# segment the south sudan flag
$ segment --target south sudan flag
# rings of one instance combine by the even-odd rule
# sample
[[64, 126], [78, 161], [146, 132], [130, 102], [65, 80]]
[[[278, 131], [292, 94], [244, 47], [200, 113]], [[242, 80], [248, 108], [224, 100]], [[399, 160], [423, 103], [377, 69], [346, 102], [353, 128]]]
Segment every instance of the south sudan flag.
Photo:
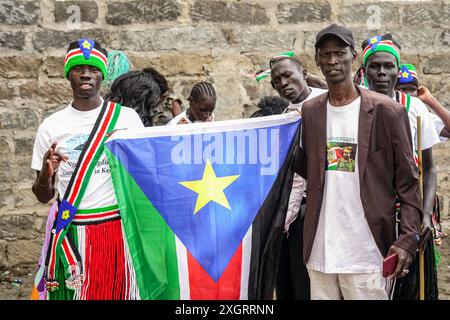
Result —
[[294, 160], [299, 142], [300, 119], [297, 113], [282, 115], [250, 119], [146, 128], [138, 131], [126, 130], [116, 132], [106, 143], [108, 158], [127, 240], [132, 257], [141, 299], [272, 299], [285, 215], [292, 182]]

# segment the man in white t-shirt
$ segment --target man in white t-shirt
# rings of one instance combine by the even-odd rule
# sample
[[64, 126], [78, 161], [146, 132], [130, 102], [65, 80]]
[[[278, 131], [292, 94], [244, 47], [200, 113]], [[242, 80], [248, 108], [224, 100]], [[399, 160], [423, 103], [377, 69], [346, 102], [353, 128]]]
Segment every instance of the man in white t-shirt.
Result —
[[[303, 224], [301, 219], [297, 219], [300, 209], [306, 186], [305, 180], [295, 172], [286, 217], [284, 231], [286, 235], [283, 242], [277, 281], [277, 299], [285, 300], [289, 299], [306, 300], [310, 298], [308, 275], [301, 257]], [[308, 76], [306, 69], [304, 69], [299, 59], [293, 56], [288, 55], [284, 56], [280, 55], [270, 61], [271, 73], [271, 84], [281, 97], [287, 99], [290, 103], [284, 112], [300, 112], [304, 102], [326, 92], [325, 90], [308, 86], [306, 81]]]
[[363, 53], [363, 63], [365, 66], [365, 76], [370, 90], [386, 95], [391, 98], [404, 105], [406, 111], [408, 115], [414, 151], [418, 151], [417, 142], [417, 117], [421, 116], [422, 137], [421, 135], [422, 146], [423, 188], [423, 204], [424, 214], [422, 235], [427, 234], [432, 225], [431, 217], [435, 201], [436, 188], [437, 182], [437, 173], [433, 161], [432, 148], [435, 144], [440, 143], [439, 134], [430, 113], [424, 103], [416, 97], [409, 97], [402, 93], [394, 91], [397, 83], [400, 63], [400, 46], [398, 42], [393, 39], [391, 34], [379, 35], [364, 41], [362, 45]]
[[[352, 31], [340, 25], [333, 24], [318, 32], [316, 39], [316, 63], [320, 68], [328, 84], [328, 94], [321, 95], [304, 103], [302, 113], [302, 143], [297, 164], [297, 172], [306, 179], [308, 184], [304, 228], [304, 257], [310, 278], [312, 299], [388, 299], [386, 279], [382, 275], [383, 258], [392, 254], [398, 254], [398, 263], [392, 277], [402, 277], [407, 274], [418, 244], [421, 215], [421, 206], [419, 200], [418, 172], [413, 159], [411, 135], [407, 116], [402, 106], [389, 98], [354, 85], [352, 78], [352, 65], [357, 58]], [[402, 220], [399, 226], [400, 236], [396, 239], [395, 210], [396, 195], [402, 202]]]
[[[132, 128], [143, 128], [143, 124], [135, 111], [126, 107], [117, 107], [111, 103], [105, 104], [100, 95], [101, 82], [106, 76], [107, 51], [97, 42], [84, 38], [70, 43], [65, 60], [65, 76], [70, 82], [73, 93], [73, 101], [65, 108], [47, 117], [39, 126], [35, 141], [31, 168], [36, 170], [37, 176], [32, 188], [33, 192], [38, 200], [43, 203], [49, 202], [57, 191], [59, 204], [63, 198], [77, 164], [99, 115], [112, 114], [109, 118], [103, 116], [104, 122], [115, 123], [113, 130]], [[56, 267], [55, 278], [46, 279], [49, 299], [129, 299], [134, 297], [123, 288], [131, 288], [130, 277], [133, 268], [125, 258], [126, 254], [122, 238], [120, 217], [107, 159], [100, 143], [98, 148], [100, 156], [96, 161], [92, 160], [92, 173], [84, 175], [79, 190], [85, 190], [79, 201], [67, 236], [75, 242], [75, 248], [81, 256], [81, 266], [77, 264], [77, 268], [84, 271], [81, 277], [84, 281], [81, 288], [68, 285], [62, 262], [57, 259], [55, 263]], [[79, 170], [80, 175], [87, 171]], [[116, 110], [113, 115], [109, 110]], [[114, 275], [106, 278], [105, 274]], [[63, 214], [62, 219], [67, 219]]]

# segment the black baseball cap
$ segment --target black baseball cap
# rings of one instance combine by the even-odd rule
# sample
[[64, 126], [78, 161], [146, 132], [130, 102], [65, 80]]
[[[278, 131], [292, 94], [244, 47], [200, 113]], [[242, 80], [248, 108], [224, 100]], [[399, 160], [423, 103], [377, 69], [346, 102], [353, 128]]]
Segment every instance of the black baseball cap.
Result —
[[338, 25], [334, 23], [329, 26], [319, 31], [316, 37], [315, 48], [317, 49], [321, 41], [330, 35], [335, 36], [339, 38], [344, 42], [353, 48], [355, 47], [355, 44], [352, 32], [351, 30], [343, 26]]

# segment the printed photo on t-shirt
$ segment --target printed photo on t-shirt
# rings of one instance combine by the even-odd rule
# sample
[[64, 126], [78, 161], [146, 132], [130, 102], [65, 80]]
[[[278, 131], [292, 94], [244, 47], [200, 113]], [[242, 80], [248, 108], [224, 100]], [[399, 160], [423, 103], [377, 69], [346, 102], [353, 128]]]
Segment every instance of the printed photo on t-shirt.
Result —
[[[87, 142], [89, 135], [83, 134], [72, 136], [69, 140], [64, 142], [59, 146], [58, 151], [68, 156], [69, 160], [61, 163], [59, 169], [61, 171], [62, 175], [70, 178], [74, 171], [85, 144]], [[92, 174], [109, 174], [110, 170], [106, 156], [104, 153], [102, 153]]]
[[[327, 170], [351, 172], [355, 172], [356, 161], [357, 143], [341, 142], [332, 141], [328, 141], [327, 146]], [[345, 140], [342, 138], [338, 140]]]

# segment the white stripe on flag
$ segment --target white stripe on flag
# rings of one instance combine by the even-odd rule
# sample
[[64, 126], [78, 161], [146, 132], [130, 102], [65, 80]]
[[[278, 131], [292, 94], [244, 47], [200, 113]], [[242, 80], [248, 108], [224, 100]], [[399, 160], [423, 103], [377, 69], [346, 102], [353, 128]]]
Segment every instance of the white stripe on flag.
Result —
[[248, 300], [248, 286], [250, 267], [252, 241], [252, 227], [251, 225], [247, 232], [242, 241], [242, 256], [241, 275], [240, 298], [240, 300]]
[[123, 139], [131, 139], [152, 137], [171, 136], [175, 137], [179, 136], [195, 134], [207, 134], [219, 132], [229, 132], [254, 129], [265, 128], [287, 124], [299, 121], [300, 117], [299, 112], [290, 112], [284, 114], [253, 118], [232, 120], [219, 121], [199, 123], [186, 124], [182, 126], [157, 126], [140, 129], [117, 130], [111, 137], [107, 139], [106, 143], [116, 140]]
[[176, 246], [177, 255], [178, 271], [179, 278], [180, 296], [180, 300], [189, 300], [190, 298], [189, 274], [187, 256], [187, 252], [185, 247], [177, 236], [175, 234]]

